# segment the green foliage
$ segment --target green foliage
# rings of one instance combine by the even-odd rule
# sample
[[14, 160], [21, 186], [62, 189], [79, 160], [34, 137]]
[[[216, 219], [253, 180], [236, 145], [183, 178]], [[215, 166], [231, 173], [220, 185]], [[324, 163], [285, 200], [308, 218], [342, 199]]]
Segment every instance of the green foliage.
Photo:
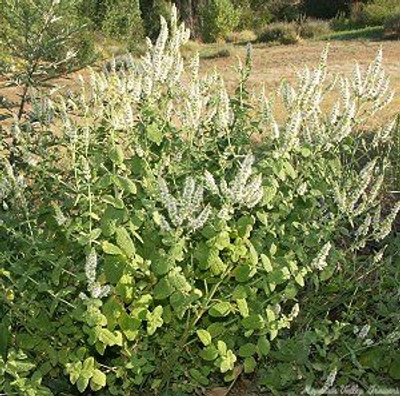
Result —
[[272, 42], [276, 42], [282, 44], [295, 44], [299, 41], [300, 37], [298, 31], [299, 30], [296, 24], [292, 23], [276, 22], [267, 25], [260, 30], [257, 35], [258, 37], [258, 41], [263, 43]]
[[386, 18], [390, 16], [398, 7], [398, 0], [375, 0], [371, 2], [352, 9], [352, 12], [350, 17], [353, 23], [357, 24], [359, 26], [382, 26]]
[[170, 3], [166, 0], [151, 0], [153, 1], [145, 0], [139, 0], [141, 13], [145, 30], [146, 35], [152, 39], [157, 39], [160, 29], [160, 16], [164, 17], [165, 19], [169, 19], [169, 15]]
[[309, 39], [316, 38], [329, 34], [331, 32], [330, 25], [328, 21], [320, 20], [307, 20], [303, 22], [299, 25], [300, 36], [303, 38]]
[[[154, 44], [148, 39], [148, 51], [140, 62], [127, 69], [92, 72], [79, 91], [51, 102], [44, 97], [33, 109], [34, 123], [15, 123], [8, 133], [15, 138], [14, 162], [11, 166], [5, 155], [1, 157], [0, 288], [1, 346], [0, 383], [7, 393], [47, 395], [89, 393], [124, 395], [169, 391], [189, 395], [216, 382], [232, 383], [241, 367], [245, 373], [266, 369], [263, 385], [275, 390], [303, 377], [290, 366], [318, 368], [306, 364], [305, 344], [288, 336], [300, 313], [319, 303], [306, 296], [307, 289], [336, 286], [329, 301], [335, 301], [343, 281], [341, 268], [353, 268], [355, 261], [379, 263], [400, 206], [397, 202], [382, 213], [381, 201], [394, 125], [379, 127], [373, 137], [364, 132], [365, 123], [392, 99], [380, 54], [365, 72], [356, 66], [351, 79], [341, 77], [333, 107], [327, 113], [327, 93], [334, 88], [326, 69], [326, 52], [317, 67], [300, 72], [294, 85], [284, 82], [272, 98], [262, 90], [253, 96], [247, 88], [252, 62], [250, 46], [244, 63], [238, 65], [239, 83], [234, 95], [227, 92], [221, 75], [199, 77], [199, 57], [192, 59], [185, 74], [180, 48], [189, 40], [189, 32], [177, 22], [177, 8], [172, 8], [171, 27], [161, 18], [161, 32]], [[311, 320], [306, 324], [317, 353], [326, 353], [344, 325]], [[392, 355], [387, 370], [397, 379], [398, 356]], [[8, 137], [1, 141], [1, 153], [10, 151]], [[263, 134], [259, 144], [254, 144], [253, 136]], [[266, 359], [278, 361], [278, 365], [265, 365]]]
[[80, 67], [93, 59], [93, 45], [90, 38], [82, 32], [82, 23], [77, 18], [74, 2], [70, 1], [42, 0], [37, 1], [25, 0], [20, 1], [12, 0], [1, 0], [0, 5], [4, 12], [2, 16], [2, 28], [0, 32], [1, 47], [9, 55], [17, 60], [19, 67], [13, 76], [17, 83], [23, 85], [23, 90], [18, 117], [22, 117], [29, 89], [39, 85], [41, 78], [46, 78], [50, 75], [54, 76], [71, 67]]
[[222, 40], [228, 34], [233, 31], [239, 22], [240, 14], [239, 10], [235, 8], [230, 0], [209, 0], [201, 10], [201, 14], [202, 36], [205, 42], [214, 42]]
[[392, 37], [400, 37], [400, 8], [397, 8], [397, 9], [390, 14], [390, 15], [385, 18], [384, 22], [384, 26], [386, 34]]
[[144, 29], [138, 0], [134, 1], [120, 0], [116, 1], [106, 1], [106, 11], [103, 18], [101, 27], [103, 32], [111, 37], [114, 37], [121, 40], [138, 42], [144, 39]]
[[268, 3], [268, 8], [272, 16], [273, 21], [285, 21], [285, 22], [297, 20], [301, 14], [301, 2], [297, 0], [274, 0], [269, 2]]

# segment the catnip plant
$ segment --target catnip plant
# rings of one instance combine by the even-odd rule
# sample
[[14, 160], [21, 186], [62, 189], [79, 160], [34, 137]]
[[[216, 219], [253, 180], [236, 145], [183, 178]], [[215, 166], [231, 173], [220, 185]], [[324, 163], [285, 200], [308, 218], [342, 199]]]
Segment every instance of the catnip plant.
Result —
[[[1, 214], [0, 233], [0, 275], [2, 326], [9, 335], [0, 359], [6, 392], [26, 392], [29, 388], [46, 395], [57, 394], [53, 379], [58, 378], [64, 392], [102, 391], [114, 395], [126, 395], [149, 391], [160, 392], [166, 388], [190, 394], [217, 381], [234, 382], [240, 370], [250, 374], [264, 364], [275, 342], [286, 336], [297, 316], [307, 309], [301, 292], [308, 283], [325, 282], [362, 250], [367, 249], [373, 259], [380, 257], [400, 207], [381, 209], [393, 126], [381, 126], [372, 136], [364, 130], [371, 116], [386, 106], [393, 96], [383, 67], [381, 50], [366, 72], [356, 65], [352, 76], [333, 79], [327, 68], [328, 50], [323, 53], [318, 66], [298, 71], [295, 83], [284, 82], [275, 95], [249, 91], [246, 84], [251, 71], [251, 46], [244, 64], [238, 67], [240, 82], [234, 94], [228, 92], [220, 74], [200, 75], [198, 54], [186, 66], [179, 50], [190, 36], [184, 24], [178, 24], [176, 7], [172, 7], [170, 26], [162, 18], [160, 35], [154, 44], [148, 39], [148, 53], [140, 60], [132, 59], [128, 68], [112, 67], [80, 79], [78, 91], [51, 101], [47, 98], [36, 102], [31, 117], [40, 122], [16, 123], [9, 133], [15, 136], [17, 160], [11, 167], [3, 153], [0, 183]], [[25, 362], [25, 370], [10, 367], [14, 361]], [[334, 105], [326, 111], [326, 100], [336, 94]], [[7, 140], [1, 140], [2, 153], [7, 151]], [[251, 138], [256, 134], [263, 137], [256, 145]]]

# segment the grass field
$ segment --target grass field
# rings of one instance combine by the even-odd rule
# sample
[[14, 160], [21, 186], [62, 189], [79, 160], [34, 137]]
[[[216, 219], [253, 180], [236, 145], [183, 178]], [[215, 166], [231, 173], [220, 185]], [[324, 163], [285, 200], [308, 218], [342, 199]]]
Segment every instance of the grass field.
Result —
[[[249, 81], [251, 87], [260, 88], [264, 84], [267, 93], [277, 88], [283, 79], [293, 80], [295, 76], [295, 70], [300, 69], [307, 65], [312, 66], [317, 64], [321, 53], [327, 45], [327, 41], [306, 41], [299, 44], [287, 46], [254, 45], [253, 71]], [[388, 41], [332, 40], [329, 47], [328, 68], [335, 73], [350, 75], [356, 60], [364, 69], [373, 60], [378, 50], [382, 45], [384, 58], [384, 68], [391, 77], [392, 87], [396, 92], [400, 92], [400, 41]], [[246, 49], [244, 45], [221, 44], [220, 48], [229, 50], [229, 56], [212, 58], [208, 57], [201, 60], [201, 72], [210, 74], [215, 68], [224, 76], [228, 89], [234, 90], [239, 76], [235, 70], [237, 63], [236, 56], [244, 60]], [[0, 95], [6, 98], [8, 102], [18, 103], [18, 87], [5, 87], [5, 81], [0, 79]], [[400, 95], [396, 94], [395, 98], [388, 108], [386, 113], [389, 118], [398, 113], [400, 109]], [[73, 88], [76, 82], [76, 75], [71, 75], [66, 78], [57, 80], [52, 84]], [[210, 52], [209, 46], [199, 46], [200, 51]], [[5, 110], [0, 108], [0, 120], [5, 116]], [[211, 52], [218, 52], [219, 46], [214, 44]], [[81, 74], [86, 74], [84, 69]]]
[[[284, 78], [293, 81], [296, 69], [302, 69], [305, 65], [312, 66], [317, 64], [321, 53], [328, 43], [321, 41], [308, 41], [297, 45], [285, 46], [254, 45], [253, 70], [249, 82], [252, 87], [260, 88], [264, 84], [267, 92], [276, 89]], [[392, 89], [396, 91], [395, 99], [387, 109], [388, 118], [400, 112], [400, 54], [400, 41], [371, 42], [365, 41], [341, 41], [330, 41], [330, 47], [328, 61], [328, 67], [333, 73], [351, 75], [356, 60], [364, 70], [374, 58], [381, 45], [383, 49], [383, 60], [384, 68], [391, 78]], [[215, 69], [219, 70], [225, 78], [228, 88], [234, 89], [237, 79], [237, 74], [234, 68], [236, 64], [234, 57], [238, 56], [244, 59], [246, 50], [244, 46], [232, 46], [231, 56], [226, 58], [204, 59], [201, 63], [202, 71], [208, 73]]]

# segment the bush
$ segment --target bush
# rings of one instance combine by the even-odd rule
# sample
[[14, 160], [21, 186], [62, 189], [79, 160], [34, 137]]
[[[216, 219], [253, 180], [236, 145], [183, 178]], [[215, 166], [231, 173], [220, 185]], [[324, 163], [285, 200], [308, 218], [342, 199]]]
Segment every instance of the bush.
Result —
[[258, 41], [263, 43], [272, 42], [277, 42], [281, 44], [296, 44], [300, 39], [297, 26], [293, 23], [288, 23], [278, 22], [267, 25], [263, 28], [257, 33]]
[[257, 4], [256, 8], [253, 9], [249, 3], [246, 3], [239, 8], [240, 12], [240, 20], [237, 27], [240, 30], [256, 30], [264, 26], [272, 21], [273, 16], [268, 6], [267, 2], [261, 4]]
[[[289, 328], [308, 301], [300, 292], [314, 284], [317, 290], [342, 267], [354, 267], [356, 260], [376, 260], [375, 245], [383, 246], [400, 208], [398, 204], [383, 216], [379, 200], [391, 143], [392, 125], [378, 129], [372, 140], [362, 132], [366, 122], [388, 103], [387, 78], [381, 67], [381, 52], [365, 73], [356, 67], [352, 78], [342, 78], [331, 112], [324, 111], [333, 98], [326, 96], [330, 84], [324, 52], [318, 67], [300, 72], [295, 86], [285, 82], [273, 98], [267, 98], [263, 91], [252, 96], [246, 86], [252, 63], [249, 50], [245, 64], [239, 67], [239, 85], [234, 96], [227, 93], [221, 76], [199, 77], [199, 58], [193, 58], [185, 75], [179, 48], [189, 39], [189, 33], [176, 23], [176, 11], [174, 7], [170, 32], [164, 19], [158, 41], [135, 67], [92, 74], [78, 92], [53, 103], [44, 97], [33, 106], [33, 123], [16, 123], [7, 133], [18, 138], [13, 166], [7, 161], [8, 135], [1, 142], [0, 221], [0, 384], [5, 394], [50, 395], [88, 393], [128, 395], [152, 393], [193, 394], [220, 381], [235, 382], [239, 369], [251, 374], [258, 367], [271, 372], [265, 360], [287, 337]], [[262, 132], [264, 138], [256, 146], [251, 137]], [[294, 365], [290, 347], [285, 359]], [[307, 331], [313, 326], [307, 318]]]
[[352, 9], [350, 18], [353, 24], [360, 26], [380, 26], [384, 24], [385, 19], [391, 15], [395, 10], [398, 5], [398, 0], [375, 0], [371, 3], [355, 5]]
[[225, 39], [229, 43], [238, 43], [242, 44], [249, 43], [253, 42], [257, 40], [257, 37], [255, 33], [251, 30], [242, 30], [244, 31], [237, 32], [233, 32], [227, 35]]
[[234, 29], [238, 25], [240, 16], [239, 10], [234, 8], [231, 0], [211, 0], [201, 9], [201, 27], [203, 40], [206, 42], [216, 42], [221, 40]]
[[384, 23], [385, 33], [390, 36], [395, 37], [400, 37], [400, 9], [397, 9], [397, 10], [385, 19]]
[[330, 33], [331, 32], [330, 25], [328, 21], [318, 20], [306, 20], [306, 21], [302, 23], [299, 27], [300, 32], [300, 36], [303, 38], [309, 39], [318, 37], [326, 35]]

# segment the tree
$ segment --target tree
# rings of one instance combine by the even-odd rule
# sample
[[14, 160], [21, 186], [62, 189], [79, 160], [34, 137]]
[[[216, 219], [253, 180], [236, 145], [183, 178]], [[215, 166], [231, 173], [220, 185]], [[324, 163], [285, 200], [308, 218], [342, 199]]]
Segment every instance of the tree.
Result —
[[18, 72], [13, 76], [15, 81], [22, 87], [22, 91], [17, 118], [22, 119], [30, 88], [40, 85], [41, 80], [49, 76], [55, 76], [65, 69], [65, 65], [75, 59], [79, 53], [73, 45], [82, 29], [82, 25], [78, 19], [73, 1], [65, 0], [0, 0], [0, 4], [3, 11], [2, 19], [3, 25], [0, 31], [1, 46], [19, 63]]
[[240, 14], [239, 10], [235, 8], [230, 0], [209, 0], [201, 10], [202, 33], [203, 39], [207, 42], [217, 41], [222, 39], [238, 25], [240, 18]]

